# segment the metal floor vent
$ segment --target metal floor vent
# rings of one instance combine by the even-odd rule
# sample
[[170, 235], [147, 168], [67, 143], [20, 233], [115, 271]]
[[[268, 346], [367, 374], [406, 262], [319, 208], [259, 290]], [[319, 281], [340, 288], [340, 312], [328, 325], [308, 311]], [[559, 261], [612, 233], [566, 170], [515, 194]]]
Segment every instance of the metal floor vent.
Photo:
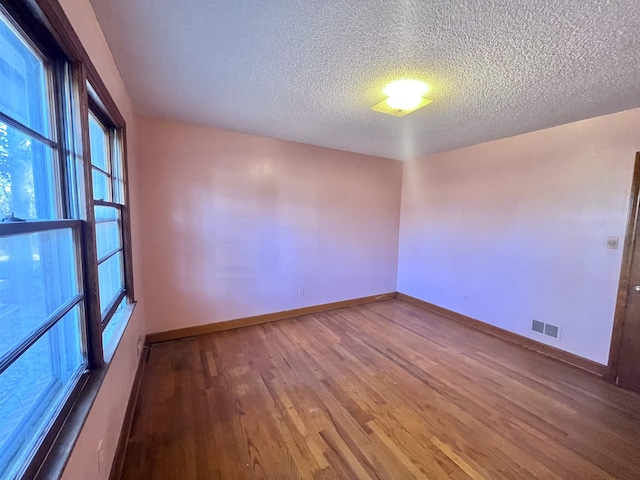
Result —
[[559, 338], [560, 331], [560, 327], [555, 325], [549, 324], [545, 324], [544, 322], [533, 320], [531, 330], [555, 338]]

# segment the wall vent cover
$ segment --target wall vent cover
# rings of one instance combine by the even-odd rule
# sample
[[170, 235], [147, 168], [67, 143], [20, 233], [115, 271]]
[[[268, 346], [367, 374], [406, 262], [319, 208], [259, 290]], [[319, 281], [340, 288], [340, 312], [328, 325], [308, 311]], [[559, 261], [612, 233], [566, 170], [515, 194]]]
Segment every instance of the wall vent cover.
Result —
[[539, 333], [544, 333], [544, 329], [545, 325], [544, 322], [533, 320], [532, 323], [532, 330]]
[[559, 327], [549, 324], [545, 324], [545, 327], [544, 334], [550, 336], [554, 338], [558, 338], [559, 331]]
[[531, 330], [538, 333], [560, 340], [561, 327], [556, 325], [549, 324], [536, 320], [532, 320]]

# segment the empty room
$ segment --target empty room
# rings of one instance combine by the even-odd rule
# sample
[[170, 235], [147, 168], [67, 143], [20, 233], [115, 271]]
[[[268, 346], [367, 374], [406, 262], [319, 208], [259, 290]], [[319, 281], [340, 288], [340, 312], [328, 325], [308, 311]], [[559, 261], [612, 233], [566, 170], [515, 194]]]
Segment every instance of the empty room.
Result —
[[635, 0], [370, 0], [0, 0], [0, 480], [476, 479], [640, 479], [640, 4]]

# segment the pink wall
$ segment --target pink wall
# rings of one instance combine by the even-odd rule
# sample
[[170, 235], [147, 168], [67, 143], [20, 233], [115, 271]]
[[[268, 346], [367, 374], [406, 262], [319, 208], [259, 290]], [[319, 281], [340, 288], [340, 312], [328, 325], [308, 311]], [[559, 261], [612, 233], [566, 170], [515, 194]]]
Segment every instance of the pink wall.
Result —
[[[72, 480], [99, 480], [108, 478], [138, 362], [136, 344], [138, 337], [144, 337], [146, 331], [143, 292], [139, 228], [139, 204], [137, 192], [138, 167], [136, 155], [136, 124], [131, 103], [104, 37], [88, 0], [60, 0], [61, 4], [127, 123], [128, 156], [131, 193], [132, 234], [134, 257], [134, 273], [138, 303], [111, 361], [108, 372], [64, 472], [63, 479]], [[98, 465], [97, 445], [103, 439], [105, 462], [101, 469]]]
[[[402, 164], [396, 161], [202, 127], [147, 118], [138, 118], [144, 241], [145, 286], [149, 332], [156, 332], [395, 291], [397, 274], [397, 250]], [[304, 288], [304, 296], [298, 296], [298, 288]]]
[[[399, 291], [505, 329], [549, 344], [603, 364], [607, 362], [626, 222], [633, 164], [636, 151], [640, 150], [640, 108], [430, 156], [405, 165], [403, 185], [398, 276]], [[563, 326], [560, 343], [530, 331], [532, 319]], [[620, 236], [620, 250], [606, 249], [607, 236]]]
[[[108, 477], [137, 363], [135, 340], [146, 333], [144, 297], [152, 299], [146, 307], [150, 331], [160, 331], [396, 290], [396, 268], [398, 290], [541, 341], [528, 330], [532, 318], [563, 325], [563, 335], [558, 347], [603, 363], [607, 357], [621, 252], [604, 248], [607, 235], [623, 237], [634, 152], [640, 150], [639, 109], [432, 156], [404, 166], [399, 260], [397, 256], [402, 165], [393, 161], [194, 126], [135, 117], [127, 93], [88, 0], [60, 0], [66, 12], [128, 123], [128, 134], [135, 272], [138, 303], [62, 478], [70, 480], [100, 480]], [[96, 448], [103, 439], [106, 463], [99, 469]]]

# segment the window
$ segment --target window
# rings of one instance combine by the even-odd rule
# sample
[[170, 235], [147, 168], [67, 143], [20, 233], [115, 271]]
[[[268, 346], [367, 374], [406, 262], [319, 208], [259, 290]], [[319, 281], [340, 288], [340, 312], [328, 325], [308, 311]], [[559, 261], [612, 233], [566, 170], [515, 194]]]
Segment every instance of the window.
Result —
[[11, 213], [26, 219], [43, 218], [47, 219], [58, 218], [59, 214], [55, 189], [56, 167], [55, 159], [57, 146], [50, 94], [52, 85], [51, 69], [42, 55], [26, 39], [22, 38], [5, 16], [0, 19], [0, 99], [0, 148], [0, 209], [5, 216]]
[[133, 299], [124, 150], [124, 123], [98, 77], [76, 58], [69, 58], [29, 7], [9, 13], [0, 5], [0, 217], [4, 218], [0, 225], [0, 479], [32, 477], [46, 456], [75, 401], [81, 398], [90, 379], [104, 368], [102, 333], [109, 322]]
[[72, 226], [45, 224], [32, 233], [16, 231], [16, 235], [3, 235], [0, 239], [3, 275], [0, 297], [2, 312], [0, 321], [4, 327], [0, 333], [0, 478], [13, 478], [21, 473], [30, 455], [67, 399], [87, 367], [83, 332], [84, 320], [76, 247], [78, 243], [78, 230]]
[[98, 262], [99, 298], [102, 322], [105, 326], [118, 310], [122, 308], [125, 294], [124, 254], [122, 224], [124, 206], [124, 185], [121, 161], [121, 142], [116, 128], [112, 126], [107, 127], [94, 112], [90, 111], [88, 116], [90, 137], [95, 224], [96, 234], [96, 245]]

